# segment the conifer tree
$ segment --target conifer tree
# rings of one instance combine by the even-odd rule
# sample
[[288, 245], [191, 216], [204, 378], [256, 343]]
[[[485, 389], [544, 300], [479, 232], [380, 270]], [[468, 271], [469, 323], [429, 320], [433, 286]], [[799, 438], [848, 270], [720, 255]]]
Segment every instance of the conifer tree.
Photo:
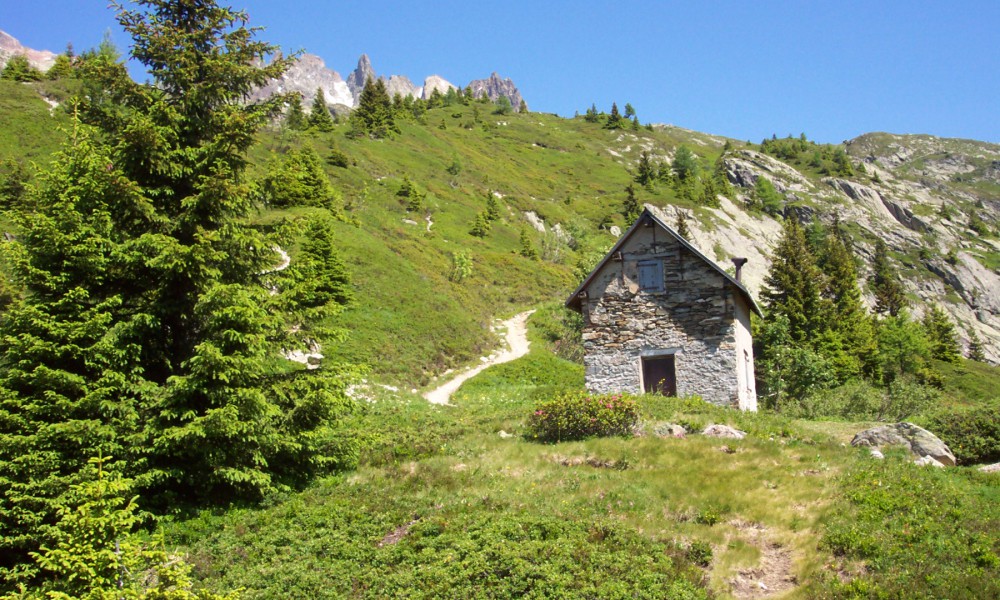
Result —
[[617, 105], [613, 102], [610, 114], [604, 126], [607, 129], [618, 129], [624, 127], [624, 120], [619, 112]]
[[501, 215], [498, 199], [496, 195], [492, 190], [487, 190], [485, 215], [489, 222], [491, 223], [498, 220]]
[[979, 362], [985, 362], [985, 355], [984, 355], [982, 342], [975, 330], [976, 329], [969, 329], [969, 340], [968, 359]]
[[838, 221], [824, 241], [821, 251], [815, 253], [822, 271], [826, 276], [823, 297], [832, 304], [831, 330], [835, 333], [844, 356], [838, 362], [839, 375], [844, 379], [863, 374], [877, 377], [876, 344], [873, 326], [863, 304], [861, 290], [858, 283], [856, 266]]
[[696, 158], [692, 151], [683, 144], [677, 148], [672, 162], [671, 167], [676, 179], [683, 182], [696, 177], [698, 172], [698, 166]]
[[721, 204], [718, 198], [718, 191], [716, 187], [714, 178], [708, 177], [703, 179], [701, 198], [701, 205], [712, 208], [717, 208], [721, 206]]
[[929, 343], [931, 356], [936, 359], [948, 362], [958, 362], [961, 355], [959, 349], [954, 327], [947, 315], [937, 304], [932, 304], [924, 315], [922, 322], [923, 327]]
[[534, 247], [526, 229], [522, 227], [520, 232], [520, 236], [519, 240], [520, 248], [519, 252], [521, 256], [533, 260], [537, 260], [538, 256], [538, 252]]
[[880, 314], [888, 314], [895, 317], [908, 305], [904, 295], [903, 288], [889, 262], [887, 245], [880, 237], [876, 242], [873, 263], [873, 272], [869, 279], [876, 301], [875, 311]]
[[302, 95], [299, 93], [291, 93], [289, 99], [285, 119], [285, 126], [289, 129], [295, 131], [300, 131], [305, 129], [307, 125], [307, 120], [303, 109], [302, 100]]
[[652, 162], [649, 151], [643, 150], [640, 154], [636, 169], [636, 174], [634, 178], [635, 182], [641, 185], [650, 191], [653, 191], [654, 183], [656, 179], [656, 170]]
[[363, 135], [378, 139], [389, 137], [400, 131], [395, 122], [392, 103], [382, 79], [373, 80], [369, 77], [360, 96], [357, 107], [351, 116], [351, 122], [356, 135]]
[[325, 95], [322, 88], [317, 88], [315, 95], [307, 121], [308, 127], [321, 132], [328, 132], [333, 130], [334, 126], [334, 122], [331, 116], [325, 100]]
[[690, 232], [688, 226], [686, 211], [678, 209], [676, 217], [675, 226], [676, 232], [683, 238], [688, 239], [690, 236]]
[[18, 82], [25, 82], [38, 81], [42, 79], [43, 75], [38, 69], [31, 65], [26, 56], [22, 54], [17, 54], [10, 57], [0, 74], [0, 80], [8, 80]]
[[789, 218], [784, 221], [783, 235], [774, 250], [771, 267], [765, 279], [761, 293], [768, 315], [781, 315], [787, 318], [790, 338], [798, 343], [810, 343], [829, 327], [830, 305], [820, 296], [824, 286], [824, 278], [808, 248], [802, 228], [795, 219]]
[[488, 217], [485, 211], [477, 214], [469, 233], [476, 237], [485, 238], [489, 233], [491, 229], [491, 221]]
[[642, 211], [642, 208], [636, 196], [636, 191], [633, 184], [630, 183], [626, 188], [626, 196], [622, 206], [622, 213], [626, 222], [629, 226], [638, 219]]
[[55, 517], [53, 500], [65, 492], [82, 460], [100, 453], [126, 458], [139, 487], [164, 504], [218, 502], [260, 498], [279, 482], [337, 458], [324, 456], [314, 430], [333, 422], [345, 405], [335, 386], [316, 384], [307, 405], [290, 407], [269, 395], [278, 380], [270, 364], [290, 325], [285, 315], [275, 313], [261, 277], [275, 261], [274, 237], [250, 225], [254, 196], [245, 176], [248, 152], [258, 130], [279, 114], [285, 98], [246, 102], [248, 92], [281, 75], [290, 59], [265, 60], [275, 48], [255, 39], [245, 14], [219, 7], [212, 1], [140, 0], [135, 10], [119, 9], [118, 21], [133, 38], [132, 56], [149, 69], [149, 83], [132, 82], [121, 63], [92, 59], [87, 72], [93, 84], [80, 99], [80, 118], [100, 128], [93, 134], [85, 123], [76, 125], [69, 144], [31, 201], [38, 207], [14, 244], [16, 278], [26, 294], [0, 325], [0, 502], [16, 509], [0, 511], [0, 568], [4, 575], [23, 571], [25, 553], [38, 546]]

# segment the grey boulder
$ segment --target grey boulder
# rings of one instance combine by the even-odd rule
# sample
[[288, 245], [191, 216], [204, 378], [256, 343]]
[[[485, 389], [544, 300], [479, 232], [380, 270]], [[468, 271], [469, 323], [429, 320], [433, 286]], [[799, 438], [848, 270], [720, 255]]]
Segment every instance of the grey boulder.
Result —
[[912, 453], [921, 458], [929, 456], [943, 465], [952, 466], [956, 464], [955, 457], [946, 444], [932, 433], [911, 423], [903, 422], [869, 429], [856, 434], [851, 443], [854, 446], [877, 447], [889, 445], [900, 445], [908, 447]]

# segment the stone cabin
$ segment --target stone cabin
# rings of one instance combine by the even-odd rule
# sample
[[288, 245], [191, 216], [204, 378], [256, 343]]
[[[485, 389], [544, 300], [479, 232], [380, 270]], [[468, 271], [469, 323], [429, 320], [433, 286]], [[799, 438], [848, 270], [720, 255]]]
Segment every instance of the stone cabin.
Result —
[[587, 388], [595, 393], [657, 391], [667, 395], [697, 395], [714, 404], [755, 411], [757, 407], [750, 316], [751, 311], [762, 315], [760, 308], [739, 280], [739, 271], [746, 259], [734, 259], [737, 276], [731, 276], [666, 224], [666, 216], [657, 208], [648, 204], [639, 218], [567, 300], [566, 306], [582, 313]]

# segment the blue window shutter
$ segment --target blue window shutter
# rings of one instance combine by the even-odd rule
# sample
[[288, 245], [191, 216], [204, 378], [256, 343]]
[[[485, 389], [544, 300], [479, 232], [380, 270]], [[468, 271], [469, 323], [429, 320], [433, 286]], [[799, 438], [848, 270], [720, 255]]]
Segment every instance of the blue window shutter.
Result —
[[664, 290], [663, 273], [662, 261], [658, 260], [651, 260], [647, 261], [639, 261], [638, 266], [640, 290], [647, 292], [659, 292]]

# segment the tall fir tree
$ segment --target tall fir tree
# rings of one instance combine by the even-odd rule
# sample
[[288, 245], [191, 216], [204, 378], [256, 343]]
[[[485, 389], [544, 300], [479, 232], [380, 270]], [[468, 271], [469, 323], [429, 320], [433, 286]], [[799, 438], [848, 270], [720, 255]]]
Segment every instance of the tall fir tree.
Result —
[[354, 129], [354, 135], [371, 137], [377, 139], [389, 137], [400, 132], [395, 120], [392, 104], [383, 80], [379, 79], [373, 80], [369, 78], [366, 83], [359, 98], [357, 107], [351, 116], [351, 122]]
[[631, 182], [626, 188], [626, 196], [623, 203], [621, 212], [625, 219], [627, 226], [629, 226], [636, 221], [642, 212], [642, 207], [637, 199], [635, 187]]
[[929, 343], [931, 356], [936, 359], [948, 362], [958, 362], [961, 355], [959, 348], [954, 326], [945, 312], [936, 304], [932, 304], [925, 313], [922, 322], [923, 327]]
[[302, 95], [299, 93], [292, 93], [289, 98], [285, 119], [285, 126], [289, 129], [295, 131], [300, 131], [305, 129], [307, 125], [306, 115], [305, 115], [302, 102]]
[[771, 267], [765, 279], [761, 293], [768, 315], [782, 315], [787, 319], [790, 337], [797, 343], [810, 343], [829, 327], [830, 305], [821, 295], [825, 279], [807, 245], [802, 228], [795, 219], [789, 218], [784, 221], [783, 235], [774, 250]]
[[317, 131], [324, 132], [332, 131], [334, 127], [334, 122], [327, 106], [325, 95], [322, 88], [317, 88], [315, 95], [307, 121], [308, 127]]
[[607, 129], [619, 129], [624, 127], [626, 122], [622, 117], [616, 103], [613, 102], [610, 114], [604, 126]]
[[894, 270], [889, 262], [887, 244], [880, 238], [876, 240], [872, 269], [874, 270], [869, 278], [869, 283], [875, 296], [876, 303], [875, 309], [878, 314], [887, 314], [896, 317], [907, 305], [902, 286]]
[[275, 237], [250, 225], [255, 195], [245, 176], [247, 153], [259, 130], [280, 113], [284, 97], [247, 103], [248, 92], [279, 76], [289, 65], [289, 58], [268, 59], [276, 48], [256, 39], [244, 13], [222, 8], [209, 0], [139, 0], [133, 10], [119, 8], [118, 21], [133, 38], [132, 57], [147, 68], [151, 81], [135, 84], [119, 62], [94, 59], [88, 66], [78, 113], [87, 123], [76, 126], [71, 141], [33, 200], [38, 208], [13, 245], [17, 279], [26, 295], [0, 322], [0, 498], [15, 509], [0, 511], [0, 569], [8, 582], [19, 574], [30, 577], [23, 558], [45, 538], [46, 527], [54, 522], [53, 501], [67, 490], [82, 460], [101, 452], [127, 459], [139, 488], [164, 505], [257, 499], [298, 472], [326, 462], [314, 430], [334, 422], [345, 402], [339, 388], [316, 385], [308, 406], [279, 402], [269, 394], [278, 380], [270, 365], [292, 325], [286, 316], [274, 312], [262, 279], [275, 260]]

